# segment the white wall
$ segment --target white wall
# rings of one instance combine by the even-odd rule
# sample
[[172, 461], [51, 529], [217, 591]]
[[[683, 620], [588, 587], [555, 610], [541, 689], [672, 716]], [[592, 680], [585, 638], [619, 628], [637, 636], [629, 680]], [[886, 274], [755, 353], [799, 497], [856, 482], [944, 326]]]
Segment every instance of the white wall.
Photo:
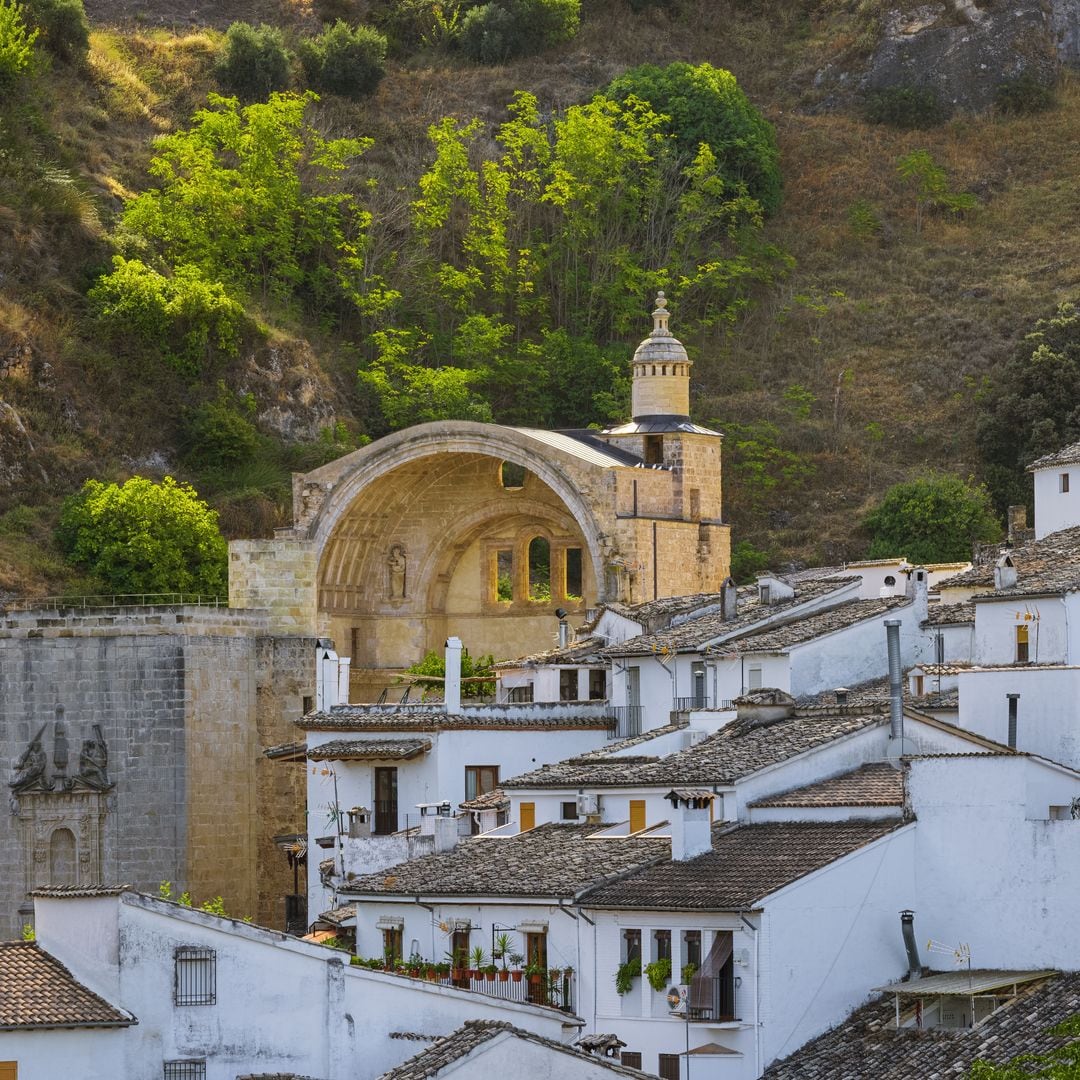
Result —
[[915, 842], [918, 894], [911, 906], [918, 911], [918, 940], [930, 937], [950, 944], [969, 943], [974, 967], [1031, 969], [1043, 967], [1080, 970], [1080, 936], [1076, 932], [1076, 899], [1080, 892], [1080, 821], [1030, 819], [1028, 814], [1045, 812], [1034, 801], [1062, 800], [1071, 793], [1080, 796], [1080, 779], [1057, 773], [1036, 761], [1022, 757], [996, 756], [987, 758], [915, 759], [910, 766], [907, 789], [918, 820]]
[[1008, 727], [1008, 693], [1020, 693], [1017, 710], [1017, 749], [1034, 753], [1073, 767], [1080, 767], [1080, 667], [1031, 668], [1020, 666], [996, 670], [976, 669], [959, 673], [959, 727], [971, 730], [1002, 743], [1007, 743]]
[[1016, 627], [1022, 625], [1029, 629], [1029, 662], [1055, 664], [1068, 662], [1068, 632], [1065, 601], [1060, 597], [1004, 597], [999, 600], [976, 602], [975, 607], [975, 647], [973, 662], [982, 665], [1000, 665], [1016, 663]]
[[490, 1077], [527, 1077], [531, 1080], [610, 1080], [614, 1073], [598, 1058], [588, 1060], [576, 1055], [567, 1054], [506, 1033], [484, 1043], [465, 1059], [433, 1075], [441, 1076], [455, 1074]]
[[[240, 1073], [292, 1072], [333, 1080], [364, 1080], [378, 1075], [416, 1052], [416, 1043], [388, 1037], [391, 1032], [405, 1030], [445, 1035], [469, 1019], [498, 1018], [561, 1041], [564, 1037], [562, 1017], [550, 1011], [351, 966], [348, 955], [269, 931], [129, 893], [113, 899], [119, 942], [119, 991], [111, 1002], [134, 1013], [140, 1021], [123, 1035], [126, 1067], [114, 1070], [113, 1076], [161, 1076], [161, 1061], [206, 1057], [208, 1080], [233, 1080]], [[77, 938], [82, 924], [78, 899], [37, 899], [36, 923], [43, 946], [88, 985], [102, 977], [85, 950], [63, 947]], [[179, 1008], [172, 1003], [174, 951], [178, 945], [200, 945], [216, 951], [217, 1003]]]
[[[1036, 539], [1041, 539], [1048, 534], [1080, 524], [1080, 467], [1074, 465], [1041, 469], [1034, 472], [1035, 531]], [[1064, 473], [1069, 475], [1069, 493], [1060, 493], [1060, 476]]]
[[[124, 1053], [126, 1029], [49, 1030], [0, 1032], [0, 1060], [16, 1062], [18, 1080], [58, 1080], [64, 1076], [81, 1080], [117, 1080], [128, 1075], [135, 1076], [139, 1074], [125, 1072]], [[144, 1071], [143, 1075], [160, 1076], [160, 1065], [154, 1073]]]

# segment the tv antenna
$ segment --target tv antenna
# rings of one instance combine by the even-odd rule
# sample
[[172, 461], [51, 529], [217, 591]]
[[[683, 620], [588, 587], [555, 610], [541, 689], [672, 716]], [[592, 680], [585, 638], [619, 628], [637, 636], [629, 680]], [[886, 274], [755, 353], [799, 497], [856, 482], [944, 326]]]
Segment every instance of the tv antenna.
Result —
[[931, 939], [927, 943], [927, 950], [931, 952], [951, 955], [958, 966], [966, 965], [970, 990], [972, 981], [971, 970], [971, 950], [969, 944], [961, 943], [955, 946]]

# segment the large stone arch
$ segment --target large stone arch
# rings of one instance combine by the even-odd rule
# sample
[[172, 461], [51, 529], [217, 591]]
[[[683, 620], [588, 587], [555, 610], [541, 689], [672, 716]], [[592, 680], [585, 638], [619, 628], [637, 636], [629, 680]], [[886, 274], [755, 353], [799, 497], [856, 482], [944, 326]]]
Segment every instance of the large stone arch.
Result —
[[[454, 612], [448, 598], [460, 566], [474, 564], [485, 535], [504, 536], [514, 529], [527, 529], [530, 520], [561, 538], [559, 551], [578, 546], [590, 570], [590, 604], [605, 599], [605, 536], [590, 492], [600, 490], [602, 469], [580, 460], [528, 432], [499, 426], [459, 422], [423, 425], [392, 435], [304, 477], [300, 500], [307, 499], [302, 535], [316, 549], [319, 620], [360, 668], [401, 667], [435, 646], [450, 632], [477, 638], [477, 649], [495, 651], [477, 619], [504, 615], [504, 628], [513, 622], [515, 633], [500, 632], [493, 640], [506, 642], [506, 656], [522, 648], [544, 647], [550, 639], [551, 611], [518, 604], [503, 612], [479, 602], [476, 613]], [[526, 468], [529, 477], [521, 491], [500, 491], [495, 478], [503, 460]], [[394, 597], [386, 562], [392, 546], [400, 546], [406, 558], [404, 597]], [[401, 538], [415, 537], [428, 519], [438, 535], [413, 544]]]

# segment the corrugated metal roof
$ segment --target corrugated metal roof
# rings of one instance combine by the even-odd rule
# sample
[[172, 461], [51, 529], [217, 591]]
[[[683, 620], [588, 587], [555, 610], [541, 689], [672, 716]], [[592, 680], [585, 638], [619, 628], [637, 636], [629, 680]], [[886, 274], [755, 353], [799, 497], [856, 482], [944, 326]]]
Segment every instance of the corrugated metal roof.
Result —
[[1047, 978], [1059, 973], [1052, 969], [1033, 971], [1017, 971], [980, 969], [969, 972], [965, 970], [930, 975], [917, 980], [874, 988], [880, 992], [885, 992], [906, 996], [969, 995], [986, 993]]
[[642, 464], [640, 460], [629, 454], [611, 449], [602, 448], [592, 443], [562, 432], [527, 428], [512, 428], [518, 433], [532, 439], [541, 444], [555, 449], [593, 465], [605, 468], [634, 466]]

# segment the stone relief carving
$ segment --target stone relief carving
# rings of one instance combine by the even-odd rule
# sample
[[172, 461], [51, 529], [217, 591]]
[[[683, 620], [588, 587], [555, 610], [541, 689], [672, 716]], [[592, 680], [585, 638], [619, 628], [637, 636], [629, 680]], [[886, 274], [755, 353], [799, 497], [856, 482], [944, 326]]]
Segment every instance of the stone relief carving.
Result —
[[42, 738], [47, 725], [43, 724], [27, 748], [15, 764], [13, 777], [8, 786], [16, 793], [32, 790], [51, 791], [53, 786], [45, 775], [48, 761]]
[[393, 600], [406, 598], [406, 577], [407, 561], [404, 546], [397, 544], [391, 547], [388, 559], [389, 589], [389, 597]]
[[73, 782], [74, 786], [82, 785], [96, 791], [108, 791], [114, 786], [110, 781], [107, 773], [108, 759], [108, 749], [100, 725], [95, 723], [93, 727], [94, 737], [83, 741], [79, 762], [79, 771]]

